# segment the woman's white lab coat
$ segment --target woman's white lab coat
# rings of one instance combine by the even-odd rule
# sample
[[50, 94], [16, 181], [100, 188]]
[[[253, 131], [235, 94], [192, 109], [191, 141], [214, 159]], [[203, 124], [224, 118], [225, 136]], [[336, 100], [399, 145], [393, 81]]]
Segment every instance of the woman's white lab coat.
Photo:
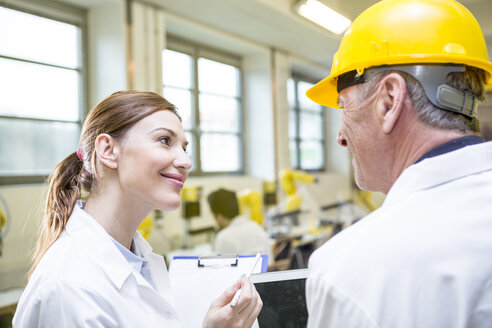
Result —
[[137, 231], [134, 237], [134, 245], [148, 262], [151, 277], [155, 289], [138, 273], [132, 267], [113, 243], [105, 230], [88, 214], [76, 205], [74, 210], [63, 233], [41, 260], [20, 299], [13, 321], [13, 326], [18, 328], [23, 327], [182, 327], [174, 306], [167, 270], [163, 258], [153, 253], [150, 246]]
[[492, 327], [492, 141], [467, 147], [425, 160], [406, 169], [391, 188], [382, 207], [351, 227], [345, 230], [326, 243], [311, 256], [306, 289], [310, 328], [331, 327], [408, 327], [417, 328], [424, 327], [441, 328], [470, 327], [481, 328]]

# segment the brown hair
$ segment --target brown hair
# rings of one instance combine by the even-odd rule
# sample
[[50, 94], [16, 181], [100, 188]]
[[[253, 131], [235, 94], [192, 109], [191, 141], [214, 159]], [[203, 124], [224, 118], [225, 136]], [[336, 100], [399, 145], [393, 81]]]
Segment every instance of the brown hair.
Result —
[[239, 206], [236, 194], [234, 191], [229, 190], [221, 188], [209, 194], [207, 198], [209, 204], [212, 212], [215, 215], [220, 214], [230, 220], [234, 219], [235, 217], [239, 215]]
[[113, 94], [102, 101], [91, 110], [83, 125], [79, 144], [80, 148], [79, 154], [81, 158], [78, 158], [77, 151], [71, 154], [58, 164], [48, 179], [49, 188], [40, 235], [33, 256], [33, 263], [28, 275], [29, 278], [43, 256], [63, 232], [75, 205], [81, 194], [82, 190], [90, 192], [94, 181], [97, 177], [96, 166], [95, 141], [98, 135], [107, 134], [116, 139], [122, 138], [129, 129], [140, 120], [160, 110], [171, 110], [179, 117], [176, 107], [158, 94], [150, 92], [128, 91], [121, 91]]

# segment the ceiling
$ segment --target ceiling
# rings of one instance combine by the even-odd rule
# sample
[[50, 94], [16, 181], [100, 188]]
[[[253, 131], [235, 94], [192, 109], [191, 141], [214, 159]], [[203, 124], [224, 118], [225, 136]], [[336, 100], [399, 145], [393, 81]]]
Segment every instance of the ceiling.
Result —
[[[295, 14], [292, 8], [296, 0], [155, 0], [145, 0], [163, 8], [169, 13], [227, 33], [255, 43], [279, 49], [309, 61], [329, 67], [333, 56], [337, 49], [342, 36], [333, 34]], [[460, 0], [475, 16], [479, 22], [489, 45], [489, 54], [492, 54], [492, 0]], [[377, 2], [376, 0], [321, 0], [328, 5], [346, 16], [352, 20], [369, 6]]]

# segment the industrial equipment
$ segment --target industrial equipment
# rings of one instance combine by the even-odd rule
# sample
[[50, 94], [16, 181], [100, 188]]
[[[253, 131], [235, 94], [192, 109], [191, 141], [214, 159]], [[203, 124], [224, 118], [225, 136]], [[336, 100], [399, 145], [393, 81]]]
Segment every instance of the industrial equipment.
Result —
[[263, 184], [263, 204], [267, 207], [272, 206], [277, 204], [277, 196], [276, 192], [277, 188], [277, 185], [275, 181], [264, 181]]
[[7, 202], [4, 197], [0, 194], [0, 204], [1, 202], [0, 211], [0, 256], [2, 255], [3, 249], [3, 240], [8, 233], [10, 229], [11, 221], [11, 217], [9, 208]]
[[244, 215], [248, 212], [251, 219], [261, 225], [263, 224], [264, 218], [263, 214], [262, 197], [260, 193], [256, 190], [246, 189], [238, 194], [238, 199], [240, 214]]
[[200, 200], [202, 188], [195, 186], [188, 186], [183, 188], [181, 192], [182, 204], [182, 214], [184, 219], [189, 219], [193, 217], [200, 216]]
[[363, 190], [360, 190], [357, 195], [358, 200], [369, 209], [370, 213], [371, 212], [377, 209], [379, 207], [375, 205], [372, 199], [372, 192]]
[[285, 211], [293, 211], [300, 210], [302, 202], [302, 198], [297, 194], [297, 189], [296, 182], [309, 183], [313, 183], [317, 180], [315, 176], [311, 174], [302, 171], [289, 169], [285, 169], [280, 172], [280, 183], [283, 190], [287, 196], [287, 200], [285, 208]]
[[184, 220], [184, 224], [183, 243], [182, 248], [189, 248], [190, 226], [190, 222], [191, 218], [195, 217], [200, 216], [200, 201], [202, 190], [202, 186], [188, 186], [183, 188], [181, 192], [182, 205], [182, 213]]
[[137, 229], [144, 238], [144, 239], [148, 241], [149, 239], [150, 234], [153, 229], [154, 225], [154, 222], [151, 216], [148, 216], [144, 218], [144, 219], [141, 223]]

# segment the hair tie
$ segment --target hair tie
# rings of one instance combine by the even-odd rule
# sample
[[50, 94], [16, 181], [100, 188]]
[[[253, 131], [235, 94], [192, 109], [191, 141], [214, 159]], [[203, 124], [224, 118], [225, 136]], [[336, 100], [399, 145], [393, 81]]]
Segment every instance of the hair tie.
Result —
[[82, 151], [80, 147], [79, 147], [76, 152], [77, 156], [79, 159], [80, 160], [82, 161]]

